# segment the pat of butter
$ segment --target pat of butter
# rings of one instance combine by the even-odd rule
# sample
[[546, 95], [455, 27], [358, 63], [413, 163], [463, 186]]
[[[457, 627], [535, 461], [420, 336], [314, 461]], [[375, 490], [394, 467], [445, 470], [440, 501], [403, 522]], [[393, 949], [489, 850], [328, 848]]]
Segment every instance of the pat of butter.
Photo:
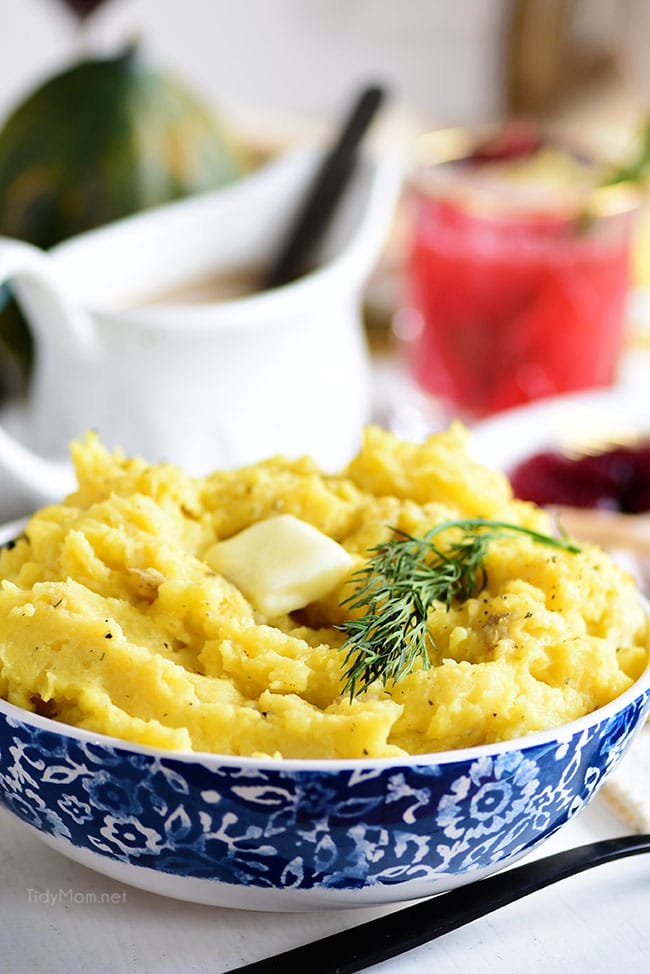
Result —
[[213, 546], [205, 555], [206, 562], [235, 585], [254, 606], [266, 615], [275, 616], [295, 611], [326, 595], [345, 579], [352, 565], [352, 559], [343, 547], [310, 524], [288, 514], [275, 516], [254, 524], [232, 537]]

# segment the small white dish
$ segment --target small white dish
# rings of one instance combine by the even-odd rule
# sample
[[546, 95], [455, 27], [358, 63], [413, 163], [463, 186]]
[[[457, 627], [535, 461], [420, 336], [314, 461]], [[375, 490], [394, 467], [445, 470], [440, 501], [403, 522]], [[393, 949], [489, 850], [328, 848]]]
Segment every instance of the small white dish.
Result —
[[636, 438], [650, 432], [650, 413], [642, 388], [618, 386], [611, 389], [593, 391], [543, 400], [505, 412], [476, 424], [471, 429], [470, 449], [474, 457], [485, 464], [508, 472], [520, 461], [544, 449], [571, 448], [579, 449], [580, 444], [617, 443]]
[[[638, 385], [618, 387], [545, 400], [509, 411], [478, 424], [471, 431], [470, 450], [477, 460], [510, 474], [524, 461], [543, 451], [560, 452], [576, 456], [634, 442], [650, 436], [650, 418], [644, 389]], [[563, 528], [574, 537], [591, 541], [606, 549], [617, 562], [634, 576], [640, 589], [646, 593], [650, 592], [650, 512], [632, 515], [611, 511], [552, 504]]]

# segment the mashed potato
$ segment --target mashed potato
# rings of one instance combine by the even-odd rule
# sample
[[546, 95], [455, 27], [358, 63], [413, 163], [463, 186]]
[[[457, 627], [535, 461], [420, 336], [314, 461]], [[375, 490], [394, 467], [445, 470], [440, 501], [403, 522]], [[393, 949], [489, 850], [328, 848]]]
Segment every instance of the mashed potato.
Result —
[[606, 704], [629, 686], [647, 663], [647, 621], [634, 584], [599, 548], [585, 544], [578, 555], [539, 544], [524, 535], [495, 540], [488, 551], [486, 588], [450, 610], [439, 604], [429, 614], [435, 648], [430, 669], [419, 668], [385, 687], [379, 681], [354, 699], [343, 691], [343, 599], [352, 592], [349, 576], [325, 597], [288, 616], [266, 617], [250, 604], [238, 588], [211, 568], [204, 555], [219, 541], [277, 513], [293, 514], [344, 546], [356, 568], [368, 557], [368, 548], [391, 536], [391, 526], [418, 535], [444, 520], [465, 517], [497, 518], [551, 533], [549, 516], [532, 505], [514, 501], [506, 478], [475, 463], [467, 453], [465, 429], [457, 425], [417, 446], [376, 428], [368, 428], [359, 454], [341, 474], [326, 475], [308, 459], [276, 459], [195, 480], [171, 465], [152, 466], [105, 450], [93, 435], [72, 446], [79, 488], [60, 505], [45, 508], [31, 518], [22, 537], [2, 550], [0, 564], [0, 695], [18, 706], [82, 728], [150, 745], [240, 755], [330, 758], [413, 754], [487, 743], [562, 724]]

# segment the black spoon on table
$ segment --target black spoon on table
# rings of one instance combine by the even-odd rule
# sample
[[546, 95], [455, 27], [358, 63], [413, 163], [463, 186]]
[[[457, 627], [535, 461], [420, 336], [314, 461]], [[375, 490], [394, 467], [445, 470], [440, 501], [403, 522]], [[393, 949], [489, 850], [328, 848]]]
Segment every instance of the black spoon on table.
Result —
[[420, 902], [414, 905], [265, 959], [232, 970], [227, 974], [274, 974], [297, 963], [311, 974], [354, 974], [420, 946], [547, 886], [596, 866], [634, 855], [650, 852], [650, 834], [639, 834], [595, 842], [557, 853], [519, 866]]

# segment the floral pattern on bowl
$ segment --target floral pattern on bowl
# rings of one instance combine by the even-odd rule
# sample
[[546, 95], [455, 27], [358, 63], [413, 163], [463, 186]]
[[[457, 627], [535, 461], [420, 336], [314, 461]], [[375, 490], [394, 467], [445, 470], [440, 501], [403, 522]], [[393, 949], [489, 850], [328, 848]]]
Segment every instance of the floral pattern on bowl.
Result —
[[[278, 909], [277, 898], [267, 904], [263, 891], [301, 891], [301, 909], [324, 905], [323, 891], [351, 894], [356, 905], [395, 901], [438, 892], [501, 868], [532, 849], [580, 811], [618, 763], [650, 709], [650, 677], [647, 673], [629, 692], [600, 711], [560, 729], [501, 744], [395, 761], [301, 762], [227, 758], [202, 754], [165, 753], [63, 727], [0, 701], [0, 798], [9, 810], [54, 842], [59, 850], [113, 876], [117, 865], [124, 882], [204, 902], [230, 905], [229, 890], [252, 890], [254, 909]], [[199, 880], [190, 892], [174, 880]], [[163, 891], [154, 877], [167, 874]]]

